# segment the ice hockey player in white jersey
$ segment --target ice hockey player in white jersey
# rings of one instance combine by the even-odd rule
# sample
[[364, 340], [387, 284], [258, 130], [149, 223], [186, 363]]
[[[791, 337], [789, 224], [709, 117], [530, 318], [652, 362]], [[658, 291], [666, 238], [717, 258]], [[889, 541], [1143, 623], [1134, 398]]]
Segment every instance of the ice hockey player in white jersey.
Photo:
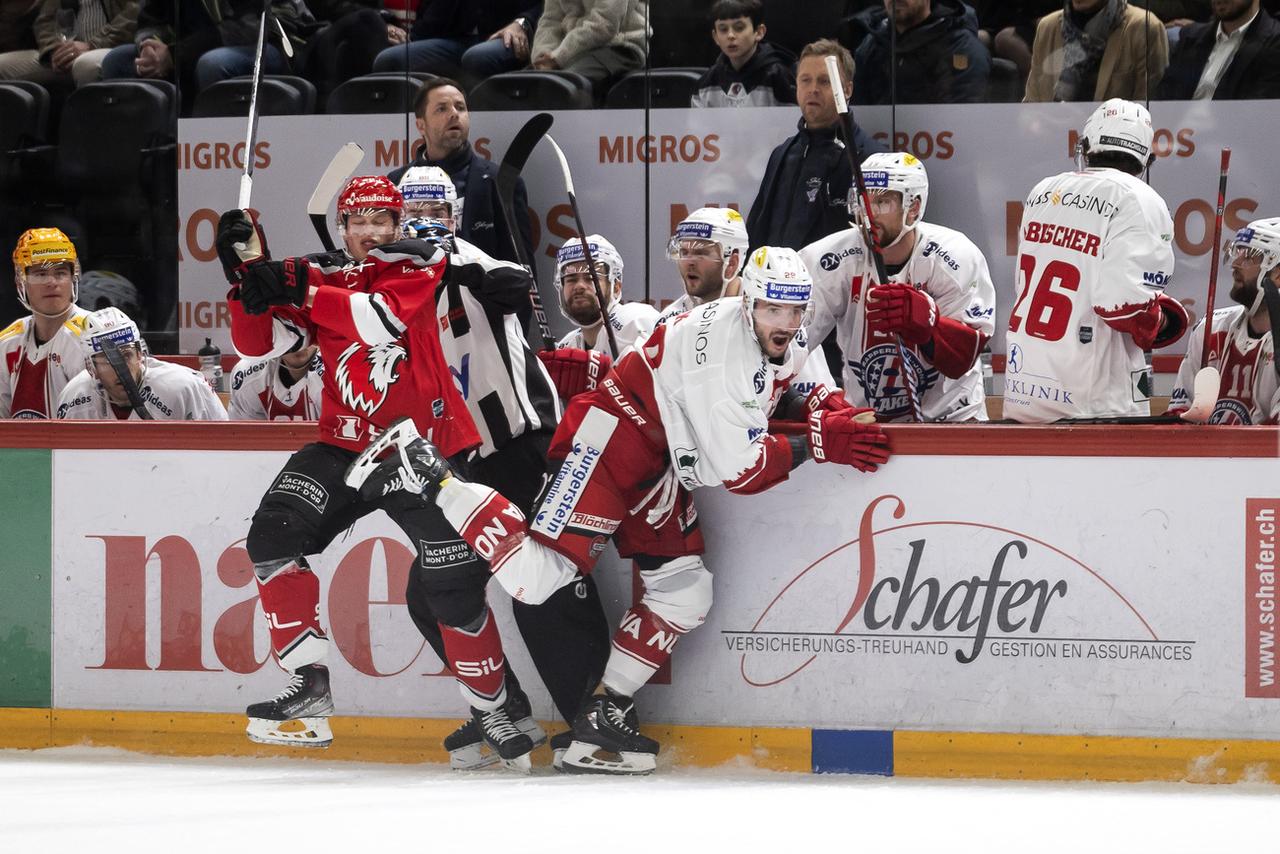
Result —
[[200, 372], [184, 366], [153, 359], [136, 324], [117, 308], [109, 307], [88, 314], [82, 336], [90, 355], [84, 359], [85, 370], [68, 383], [61, 396], [56, 418], [70, 420], [138, 420], [142, 418], [132, 401], [124, 382], [110, 365], [103, 350], [105, 340], [117, 348], [129, 373], [128, 381], [136, 388], [139, 405], [144, 407], [154, 420], [227, 420], [227, 413], [218, 398]]
[[[1209, 418], [1210, 423], [1240, 425], [1280, 423], [1280, 392], [1275, 359], [1275, 335], [1263, 290], [1264, 279], [1280, 286], [1280, 217], [1252, 221], [1237, 233], [1230, 249], [1232, 280], [1230, 295], [1237, 305], [1215, 310], [1212, 319], [1209, 358], [1210, 365], [1218, 369], [1221, 377], [1216, 403]], [[1201, 368], [1205, 325], [1203, 319], [1193, 330], [1170, 400], [1169, 413], [1179, 413], [1190, 408], [1195, 376]]]
[[[624, 262], [613, 244], [599, 234], [587, 235], [588, 248], [595, 264], [598, 279], [608, 302], [606, 311], [602, 314], [580, 239], [571, 237], [557, 253], [556, 276], [561, 313], [574, 324], [575, 329], [562, 338], [553, 350], [540, 351], [538, 355], [549, 371], [562, 398], [567, 400], [582, 392], [594, 389], [607, 373], [614, 360], [631, 349], [638, 339], [648, 334], [657, 322], [659, 312], [651, 306], [638, 302], [622, 303]], [[612, 352], [609, 335], [603, 325], [604, 315], [608, 318], [619, 353]]]
[[[929, 179], [921, 161], [909, 153], [872, 153], [861, 166], [870, 201], [873, 238], [880, 245], [889, 281], [878, 284], [874, 259], [859, 228], [851, 228], [820, 239], [799, 251], [815, 279], [815, 306], [808, 345], [816, 350], [834, 326], [843, 364], [843, 387], [852, 404], [873, 407], [880, 421], [913, 420], [917, 404], [922, 421], [987, 421], [979, 354], [994, 331], [995, 292], [985, 257], [973, 242], [956, 230], [924, 221]], [[861, 207], [856, 205], [850, 214], [861, 217]]]
[[1153, 131], [1149, 112], [1142, 105], [1115, 98], [1100, 105], [1085, 123], [1079, 144], [1085, 167], [1044, 179], [1035, 186], [1025, 201], [1016, 268], [1017, 295], [1008, 324], [1003, 416], [1021, 422], [1050, 422], [1066, 418], [1100, 418], [1150, 415], [1151, 374], [1143, 352], [1173, 343], [1185, 333], [1189, 317], [1180, 303], [1163, 293], [1174, 272], [1173, 223], [1163, 198], [1139, 177], [1153, 159]]
[[259, 358], [241, 358], [233, 368], [228, 409], [229, 420], [262, 421], [319, 420], [322, 399], [324, 366], [315, 344], [299, 347], [277, 357]]
[[[668, 659], [679, 637], [702, 624], [712, 601], [712, 577], [702, 558], [704, 544], [690, 490], [721, 485], [740, 494], [758, 493], [785, 480], [807, 458], [873, 471], [889, 457], [887, 438], [869, 411], [851, 408], [839, 393], [819, 388], [806, 399], [788, 400], [787, 385], [809, 354], [796, 340], [808, 307], [812, 281], [795, 251], [785, 248], [762, 247], [751, 254], [743, 277], [742, 295], [710, 302], [665, 323], [619, 361], [599, 388], [572, 399], [548, 455], [555, 475], [529, 521], [503, 495], [454, 475], [432, 446], [421, 438], [395, 444], [396, 452], [376, 469], [353, 468], [364, 492], [380, 493], [390, 484], [415, 492], [442, 510], [472, 547], [488, 558], [498, 582], [520, 601], [539, 602], [593, 568], [608, 539], [613, 539], [622, 558], [633, 557], [643, 583], [644, 597], [623, 616], [602, 680], [603, 690], [585, 701], [573, 724], [573, 739], [563, 756], [563, 770], [594, 773], [647, 773], [654, 769], [658, 743], [640, 733], [633, 696]], [[804, 412], [804, 433], [786, 436], [768, 432], [776, 410]], [[372, 461], [393, 446], [385, 443], [361, 456]]]
[[75, 305], [81, 270], [74, 244], [57, 228], [35, 228], [22, 233], [13, 252], [14, 273], [18, 299], [32, 315], [16, 320], [0, 332], [0, 419], [49, 419], [54, 417], [59, 398], [67, 383], [84, 369], [85, 351], [81, 336], [88, 313]]

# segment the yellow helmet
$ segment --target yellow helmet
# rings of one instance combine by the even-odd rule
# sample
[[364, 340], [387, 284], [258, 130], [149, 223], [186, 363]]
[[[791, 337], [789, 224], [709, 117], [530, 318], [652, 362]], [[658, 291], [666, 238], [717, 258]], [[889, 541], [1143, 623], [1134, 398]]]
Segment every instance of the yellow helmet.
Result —
[[27, 299], [27, 273], [30, 268], [67, 262], [72, 265], [72, 304], [76, 301], [81, 269], [75, 247], [71, 240], [58, 228], [32, 228], [23, 233], [19, 239], [12, 256], [19, 300], [26, 309], [32, 310]]

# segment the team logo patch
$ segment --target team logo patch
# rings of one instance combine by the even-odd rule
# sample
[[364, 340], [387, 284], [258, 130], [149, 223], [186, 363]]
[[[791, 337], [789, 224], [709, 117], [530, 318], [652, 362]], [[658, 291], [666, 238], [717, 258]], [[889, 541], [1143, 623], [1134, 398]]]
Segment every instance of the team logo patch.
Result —
[[352, 342], [339, 357], [335, 373], [335, 382], [339, 390], [343, 404], [353, 410], [370, 416], [382, 406], [391, 387], [399, 377], [399, 365], [407, 356], [405, 349], [397, 343], [382, 344], [363, 349], [359, 343]]
[[829, 252], [822, 255], [819, 261], [820, 267], [825, 271], [833, 271], [838, 268], [841, 262], [840, 256], [833, 252]]
[[460, 539], [440, 541], [419, 540], [420, 559], [422, 568], [428, 570], [436, 570], [456, 566], [462, 566], [477, 560], [477, 554], [466, 542]]
[[284, 471], [278, 476], [268, 494], [280, 494], [294, 497], [314, 508], [319, 513], [324, 514], [329, 496], [324, 486], [309, 476], [301, 473]]
[[435, 417], [438, 418], [442, 417], [445, 408], [443, 399], [437, 398], [432, 401], [432, 412]]
[[1093, 338], [1093, 330], [1091, 326], [1083, 325], [1079, 328], [1078, 335], [1080, 343], [1087, 344], [1091, 342]]
[[916, 399], [920, 400], [936, 378], [937, 369], [927, 369], [913, 350], [904, 348], [906, 360], [905, 370], [899, 349], [895, 344], [887, 343], [870, 347], [863, 354], [861, 360], [848, 363], [878, 418], [885, 420], [909, 418], [913, 410], [909, 388], [914, 384]]

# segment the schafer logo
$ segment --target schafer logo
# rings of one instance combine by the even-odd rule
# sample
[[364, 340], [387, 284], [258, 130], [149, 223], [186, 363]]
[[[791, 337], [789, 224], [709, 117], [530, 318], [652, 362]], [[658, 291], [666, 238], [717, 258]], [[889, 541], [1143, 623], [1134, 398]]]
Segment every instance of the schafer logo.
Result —
[[1280, 699], [1280, 685], [1276, 677], [1276, 522], [1280, 499], [1247, 499], [1245, 516], [1245, 617], [1244, 621], [1245, 679], [1245, 697]]
[[865, 656], [926, 656], [970, 665], [984, 653], [999, 658], [1118, 660], [1134, 665], [1190, 661], [1194, 642], [1163, 640], [1126, 596], [1097, 571], [1059, 547], [1027, 534], [978, 522], [951, 520], [908, 521], [875, 528], [875, 517], [882, 504], [891, 508], [892, 519], [903, 520], [907, 507], [898, 496], [886, 495], [871, 500], [860, 518], [858, 535], [802, 569], [778, 591], [748, 631], [723, 631], [728, 651], [740, 654], [740, 671], [745, 682], [758, 688], [782, 683], [801, 672], [819, 657], [833, 655], [849, 660]]

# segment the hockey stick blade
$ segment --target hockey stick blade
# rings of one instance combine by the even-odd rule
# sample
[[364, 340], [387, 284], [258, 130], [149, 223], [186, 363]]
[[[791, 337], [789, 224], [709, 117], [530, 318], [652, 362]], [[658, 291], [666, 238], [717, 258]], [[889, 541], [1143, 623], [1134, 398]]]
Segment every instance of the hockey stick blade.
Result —
[[307, 211], [318, 236], [326, 251], [332, 251], [336, 248], [327, 225], [328, 208], [347, 180], [363, 160], [364, 152], [361, 146], [354, 142], [347, 142], [334, 156], [322, 174], [307, 204]]
[[1212, 414], [1217, 402], [1221, 378], [1218, 369], [1212, 366], [1207, 366], [1200, 369], [1194, 376], [1192, 404], [1187, 410], [1181, 413], [1181, 419], [1196, 423], [1206, 423]]
[[102, 339], [101, 343], [102, 351], [125, 391], [131, 406], [141, 420], [154, 420], [153, 416], [145, 406], [138, 388], [126, 365], [125, 361], [116, 344], [112, 340]]

